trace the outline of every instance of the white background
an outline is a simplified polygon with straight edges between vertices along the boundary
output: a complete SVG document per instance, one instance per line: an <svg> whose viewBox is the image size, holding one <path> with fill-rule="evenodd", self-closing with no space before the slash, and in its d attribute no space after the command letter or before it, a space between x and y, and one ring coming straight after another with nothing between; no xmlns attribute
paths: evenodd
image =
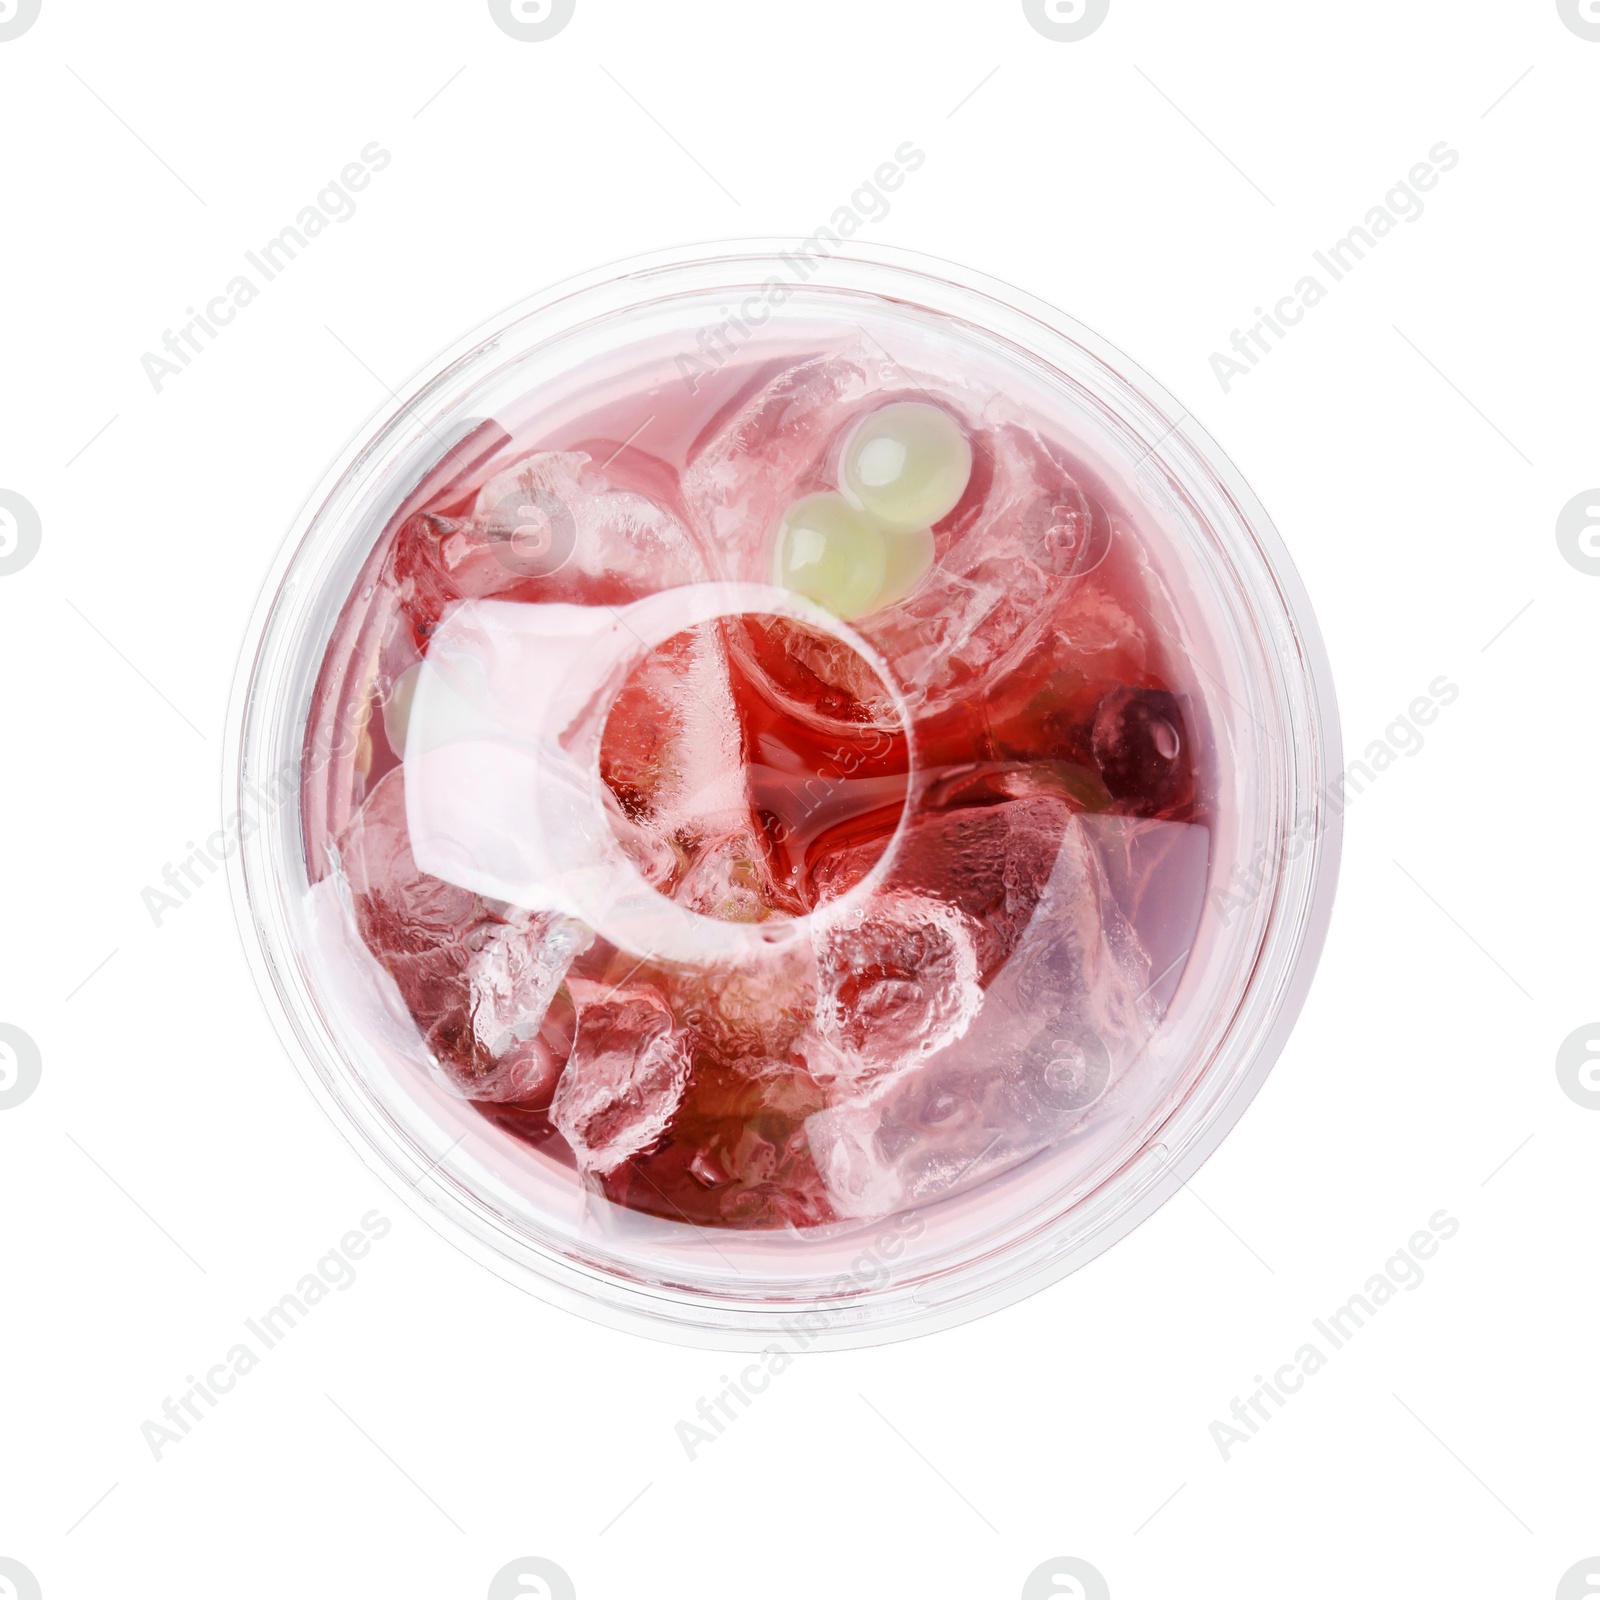
<svg viewBox="0 0 1600 1600"><path fill-rule="evenodd" d="M0 584L4 741L0 1018L38 1041L43 1083L0 1119L0 1553L29 1567L46 1596L483 1596L495 1571L525 1553L560 1562L582 1597L1014 1596L1047 1557L1092 1561L1118 1600L1157 1596L1554 1595L1563 1572L1599 1551L1593 1223L1600 1117L1561 1092L1553 1062L1562 1039L1595 1017L1596 578L1562 560L1553 531L1562 506L1599 480L1595 185L1600 49L1564 26L1555 4L1122 0L1088 41L1051 43L1012 1L585 1L557 39L515 43L483 4L45 3L36 26L1 48L0 483L39 509L42 551ZM139 892L217 823L225 705L246 618L282 534L330 460L411 372L505 303L610 258L698 238L813 231L906 139L928 154L868 237L962 260L1058 303L1156 373L1222 443L1273 513L1318 608L1354 757L1442 673L1461 696L1350 810L1333 934L1301 1023L1259 1099L1186 1193L1075 1278L978 1325L874 1352L806 1358L692 1464L673 1435L730 1358L649 1343L549 1310L469 1262L381 1188L311 1102L253 993L220 879L154 928ZM374 1206L394 1220L350 1291L334 1295L159 1464L139 1429ZM372 139L394 154L359 202L159 395L139 362ZM1462 1225L1427 1270L1226 1464L1207 1430L1442 1207ZM1444 139L1462 156L1426 203L1226 396L1209 359Z"/></svg>

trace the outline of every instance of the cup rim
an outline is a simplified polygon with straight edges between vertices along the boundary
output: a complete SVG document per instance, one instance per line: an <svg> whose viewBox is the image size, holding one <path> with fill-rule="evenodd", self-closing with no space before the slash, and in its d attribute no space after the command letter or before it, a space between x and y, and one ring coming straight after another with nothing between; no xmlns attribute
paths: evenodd
<svg viewBox="0 0 1600 1600"><path fill-rule="evenodd" d="M849 241L819 260L819 270L851 268L948 289L1037 327L1041 342L1069 340L1169 426L1152 451L1164 461L1181 455L1213 481L1269 582L1279 613L1271 618L1303 698L1292 710L1306 739L1286 754L1293 772L1286 825L1310 816L1308 847L1274 863L1259 962L1225 1035L1235 1059L1222 1091L1203 1104L1189 1092L1115 1174L1060 1216L1078 1223L1011 1244L981 1270L953 1271L935 1293L921 1286L861 1291L844 1316L793 1301L762 1306L629 1281L588 1262L544 1250L508 1251L481 1199L453 1186L441 1161L425 1171L398 1128L339 1081L337 1045L285 954L285 925L265 828L253 831L228 858L228 874L241 943L266 1010L308 1090L361 1158L409 1208L465 1253L536 1296L608 1326L702 1348L759 1349L803 1318L806 1348L856 1348L931 1332L1001 1309L1068 1275L1122 1238L1187 1183L1236 1124L1277 1060L1309 991L1332 914L1342 837L1342 805L1327 784L1343 767L1332 672L1310 603L1286 548L1266 511L1217 442L1161 384L1115 346L1045 300L1000 279L921 252ZM562 279L506 308L440 352L356 431L303 504L274 559L249 621L232 690L223 771L223 812L241 811L269 711L270 670L285 645L294 604L315 590L300 567L316 534L333 539L336 530L318 524L338 494L423 403L528 320L595 297L618 310L676 274L791 259L817 238L717 239L625 257ZM1214 1061L1197 1077L1194 1088L1219 1077ZM289 808L299 825L298 785Z"/></svg>

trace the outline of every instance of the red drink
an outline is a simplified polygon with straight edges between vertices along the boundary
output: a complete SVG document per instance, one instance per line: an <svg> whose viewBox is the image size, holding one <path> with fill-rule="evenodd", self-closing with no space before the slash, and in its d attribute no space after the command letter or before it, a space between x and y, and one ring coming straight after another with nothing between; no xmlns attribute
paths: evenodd
<svg viewBox="0 0 1600 1600"><path fill-rule="evenodd" d="M883 1214L970 1183L1067 1138L1138 1061L1178 980L1205 882L1207 840L1196 813L1201 710L1163 620L1172 615L1145 555L1146 506L1117 493L1095 463L1002 393L898 366L870 342L820 333L812 346L726 368L692 390L650 362L585 403L482 424L443 455L379 540L334 633L312 708L304 799L311 877L343 876L356 929L446 1082L494 1122L620 1205L690 1223L763 1229ZM601 807L547 851L626 865L707 942L704 958L575 909L595 894L581 864L500 896L473 872L423 871L446 859L417 829L424 781L455 816L519 803L509 765L446 782L423 762L467 738L419 736L410 711L483 695L512 657L480 642L525 617L594 630L632 655L602 702L574 710L538 759L571 760L574 792L586 791L585 739L596 749ZM855 429L904 404L939 411L971 449L956 504L932 524L931 567L919 572L915 541L869 507L890 556L862 575L849 529L812 564L849 625L744 605L639 646L647 603L773 584L785 518L807 496L837 497ZM530 696L593 648L576 634L524 683ZM745 942L717 942L708 922L754 930Z"/></svg>

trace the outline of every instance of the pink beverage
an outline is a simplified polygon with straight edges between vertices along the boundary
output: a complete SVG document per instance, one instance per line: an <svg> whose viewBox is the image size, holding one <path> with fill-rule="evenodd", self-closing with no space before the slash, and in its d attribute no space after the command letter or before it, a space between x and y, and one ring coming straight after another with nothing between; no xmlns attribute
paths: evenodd
<svg viewBox="0 0 1600 1600"><path fill-rule="evenodd" d="M878 1217L964 1189L1160 1096L1160 1084L1134 1088L1199 924L1210 862L1202 755L1211 736L1162 580L1157 515L995 357L960 359L927 332L895 347L839 323L788 321L781 337L730 336L686 361L680 342L646 342L451 439L378 540L333 633L313 698L302 799L311 882L336 884L392 1011L412 1027L436 1078L502 1130L613 1204L689 1224L761 1230Z"/></svg>

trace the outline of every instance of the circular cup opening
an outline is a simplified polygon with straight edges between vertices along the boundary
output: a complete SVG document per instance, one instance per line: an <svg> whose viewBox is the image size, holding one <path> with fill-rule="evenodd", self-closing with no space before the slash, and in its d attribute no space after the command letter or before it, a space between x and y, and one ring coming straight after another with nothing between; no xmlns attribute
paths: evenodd
<svg viewBox="0 0 1600 1600"><path fill-rule="evenodd" d="M264 993L315 1095L395 1190L492 1268L579 1313L691 1343L868 1344L963 1320L1016 1299L1088 1261L1174 1193L1234 1123L1271 1066L1305 995L1330 910L1339 843L1337 724L1325 660L1307 602L1266 514L1218 448L1152 379L1086 329L1004 284L896 251L751 244L656 256L558 286L448 352L338 462L289 537L242 663L230 753L245 838L233 868L246 944ZM737 894L700 912L655 888L611 821L571 836L622 855L639 907L675 907L688 943L655 972L651 944L607 900L539 911L526 881L431 873L429 912L463 933L428 1028L417 1015L412 925L374 930L369 890L428 834L422 768L464 735L429 712L448 647L473 618L522 618L544 606L601 643L633 621L639 638L578 690L576 647L548 653L573 691L560 714L612 707L690 625L716 631L728 663L809 770L836 722L905 737L905 767L864 765L899 808L889 844L865 863L784 790L750 815L812 905L804 915L742 923ZM838 484L839 451L863 408L932 393L976 441L969 491L935 530L938 597L913 592L900 614L841 624L772 589L764 540L783 504ZM660 1046L634 1086L653 1094L688 1059L691 1088L620 1163L592 1160L612 1110L602 1094L577 1115L559 1097L575 1056L599 1059L616 1032ZM571 772L545 751L533 777L578 774L584 816L646 805L625 721L593 716ZM615 970L574 954L532 1032L484 1007L494 979L534 953L557 964L602 926L617 934ZM561 838L560 783L503 784L512 838ZM795 1006L799 1059L768 1026L785 1004L773 965L799 953L809 987ZM739 474L751 442L783 470ZM700 981L681 976L696 948L710 955ZM1004 548L985 519L1005 496ZM699 585L703 609L685 619L681 592ZM815 683L860 689L822 704Z"/></svg>
<svg viewBox="0 0 1600 1600"><path fill-rule="evenodd" d="M653 888L704 915L734 922L804 918L856 885L876 868L905 819L911 767L910 731L891 690L868 661L843 640L786 617L758 614L703 624L658 644L634 667L606 716L599 754L601 776L612 803L606 818L620 846ZM841 860L845 871L818 871Z"/></svg>

